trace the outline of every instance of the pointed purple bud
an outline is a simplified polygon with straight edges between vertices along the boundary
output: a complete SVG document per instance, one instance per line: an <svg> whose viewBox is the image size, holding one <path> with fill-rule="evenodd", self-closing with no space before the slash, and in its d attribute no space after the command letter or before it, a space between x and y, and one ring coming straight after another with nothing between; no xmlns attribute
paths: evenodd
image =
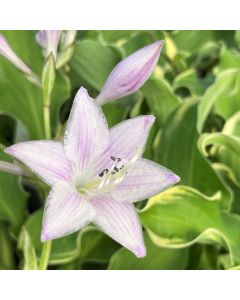
<svg viewBox="0 0 240 300"><path fill-rule="evenodd" d="M159 58L164 41L158 41L140 49L124 59L113 69L106 81L100 93L96 99L98 103L103 104L115 99L121 98L131 94L138 90L146 81L150 76L153 70L156 65Z"/></svg>
<svg viewBox="0 0 240 300"><path fill-rule="evenodd" d="M36 35L36 39L38 43L41 47L45 49L45 52L44 54L47 58L51 52L52 53L56 61L57 51L57 50L61 34L61 30L40 30Z"/></svg>
<svg viewBox="0 0 240 300"><path fill-rule="evenodd" d="M19 69L19 70L27 75L31 75L32 74L32 70L17 56L10 46L5 38L1 33L0 35L0 55L4 56L7 59Z"/></svg>

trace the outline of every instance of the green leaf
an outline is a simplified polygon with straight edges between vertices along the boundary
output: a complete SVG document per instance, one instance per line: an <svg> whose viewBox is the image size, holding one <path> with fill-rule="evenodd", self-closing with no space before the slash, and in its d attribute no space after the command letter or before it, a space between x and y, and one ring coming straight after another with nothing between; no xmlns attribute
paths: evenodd
<svg viewBox="0 0 240 300"><path fill-rule="evenodd" d="M236 44L240 50L240 30L236 30L235 33L235 40Z"/></svg>
<svg viewBox="0 0 240 300"><path fill-rule="evenodd" d="M135 30L102 30L101 29L100 34L103 40L107 43L113 44L112 43L116 44L130 39L139 32Z"/></svg>
<svg viewBox="0 0 240 300"><path fill-rule="evenodd" d="M179 106L181 102L180 101L173 93L170 86L169 85L164 79L151 79L153 80L148 80L147 82L142 89L143 91L144 96L145 96L149 106L155 116L156 116L160 126L162 126L165 122L170 114Z"/></svg>
<svg viewBox="0 0 240 300"><path fill-rule="evenodd" d="M225 118L229 117L238 110L240 109L240 103L238 100L239 90L240 70L236 69L228 69L228 70L221 72L216 78L215 82L208 88L199 102L198 113L197 128L199 132L201 132L208 115L214 106L218 105L216 111Z"/></svg>
<svg viewBox="0 0 240 300"><path fill-rule="evenodd" d="M146 245L147 253L146 257L142 258L138 258L124 247L119 250L111 257L108 269L113 270L182 270L186 268L188 260L188 249L180 249L174 250L161 248L155 245L150 239L145 233L144 238Z"/></svg>
<svg viewBox="0 0 240 300"><path fill-rule="evenodd" d="M13 226L14 230L17 230L22 223L26 212L26 205L27 195L20 186L19 179L17 176L4 173L0 172L0 217L8 222ZM10 161L9 157L0 150L0 160Z"/></svg>
<svg viewBox="0 0 240 300"><path fill-rule="evenodd" d="M10 234L9 230L9 226L7 226L4 222L0 222L0 270L3 269L15 269L14 250L14 245L13 240Z"/></svg>
<svg viewBox="0 0 240 300"><path fill-rule="evenodd" d="M75 76L75 85L80 86L84 81L93 88L99 91L102 87L105 81L112 70L121 58L110 48L94 41L86 40L83 41L78 41L76 44L74 53L73 57L70 62L70 65L73 71L73 75Z"/></svg>
<svg viewBox="0 0 240 300"><path fill-rule="evenodd" d="M173 40L179 49L190 52L193 54L199 51L199 50L206 42L211 41L219 41L223 40L227 43L231 45L234 43L234 31L225 31L221 30L217 31L211 30L183 30L179 31L172 32L172 36Z"/></svg>
<svg viewBox="0 0 240 300"><path fill-rule="evenodd" d="M240 53L237 51L233 49L226 48L225 46L222 46L220 53L219 62L218 64L214 70L216 74L217 74L225 70L227 70L233 68L240 69Z"/></svg>
<svg viewBox="0 0 240 300"><path fill-rule="evenodd" d="M176 186L150 199L146 207L140 213L141 220L145 228L150 231L150 235L155 243L162 246L173 248L178 248L187 247L197 242L208 243L217 243L230 252L232 265L240 262L240 219L235 215L221 211L220 198L219 192L212 197L208 197L194 189L186 186Z"/></svg>
<svg viewBox="0 0 240 300"><path fill-rule="evenodd" d="M212 83L212 79L211 77L207 77L203 79L199 78L195 69L189 69L185 71L176 76L173 83L173 88L176 92L177 89L183 88L187 88L192 96L201 95L202 95L207 87Z"/></svg>
<svg viewBox="0 0 240 300"><path fill-rule="evenodd" d="M228 151L231 150L223 144L223 147L219 147L217 152L217 156L220 161L221 162L230 167L234 172L238 180L240 180L239 156L239 155L235 153L231 152L233 151ZM228 119L224 126L222 133L228 136L231 140L233 137L235 141L236 138L238 142L240 138L240 112L235 113L232 117Z"/></svg>
<svg viewBox="0 0 240 300"><path fill-rule="evenodd" d="M81 262L85 261L104 262L108 262L108 261L115 251L119 249L120 245L113 240L101 231L96 228L97 227L92 226L88 226L80 232L80 240L79 261Z"/></svg>
<svg viewBox="0 0 240 300"><path fill-rule="evenodd" d="M188 185L195 188L208 195L211 196L217 192L215 191L221 191L222 195L222 205L226 208L228 208L230 203L230 196L229 192L224 185L207 160L202 156L197 147L197 143L199 136L196 129L197 106L197 102L188 100L181 105L170 117L167 121L162 132L159 145L156 152L156 160L161 164L176 173L181 179L181 184Z"/></svg>
<svg viewBox="0 0 240 300"><path fill-rule="evenodd" d="M22 269L25 270L36 270L38 269L38 265L36 253L34 247L32 243L31 238L27 230L23 227L19 237L18 245L19 251L20 249L23 253L23 257L24 257L23 261L23 265Z"/></svg>
<svg viewBox="0 0 240 300"><path fill-rule="evenodd" d="M240 157L240 138L222 133L218 132L214 133L206 133L201 135L198 141L198 145L199 149L204 156L208 156L208 151L207 153L206 147L210 145L216 145L220 146L225 147L239 157Z"/></svg>

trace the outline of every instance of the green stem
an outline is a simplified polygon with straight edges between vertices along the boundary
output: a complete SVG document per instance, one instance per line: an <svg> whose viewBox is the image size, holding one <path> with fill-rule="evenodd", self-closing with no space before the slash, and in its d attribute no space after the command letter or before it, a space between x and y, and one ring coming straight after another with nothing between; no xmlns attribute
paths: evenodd
<svg viewBox="0 0 240 300"><path fill-rule="evenodd" d="M49 140L51 139L51 131L50 114L50 106L46 100L46 102L44 101L47 104L44 104L43 108L44 122L44 126L45 138Z"/></svg>
<svg viewBox="0 0 240 300"><path fill-rule="evenodd" d="M45 270L47 269L50 256L52 244L52 241L50 240L46 242L43 245L42 252L39 265L39 270Z"/></svg>

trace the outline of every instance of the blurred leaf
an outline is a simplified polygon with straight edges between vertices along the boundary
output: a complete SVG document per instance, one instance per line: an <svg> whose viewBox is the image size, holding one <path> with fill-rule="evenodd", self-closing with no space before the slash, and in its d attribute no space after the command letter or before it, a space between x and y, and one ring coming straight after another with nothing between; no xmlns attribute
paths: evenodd
<svg viewBox="0 0 240 300"><path fill-rule="evenodd" d="M149 106L153 113L157 118L156 121L160 123L159 124L161 127L165 122L169 115L179 106L181 102L180 101L173 93L168 83L163 79L153 79L147 81L143 88L143 93L147 100Z"/></svg>
<svg viewBox="0 0 240 300"><path fill-rule="evenodd" d="M239 164L240 160L239 155L236 154L231 151L228 151L232 149L230 149L223 144L222 146L218 148L217 155L220 161L221 162L230 167L234 172L238 180L240 180L240 171ZM238 142L240 138L240 112L235 113L232 117L228 119L224 126L222 133L228 136L232 139L232 138L237 139Z"/></svg>
<svg viewBox="0 0 240 300"><path fill-rule="evenodd" d="M152 36L147 32L140 32L134 36L130 39L127 40L126 43L123 44L122 47L124 49L125 53L126 56L131 54L141 48L145 46L154 42L154 40Z"/></svg>
<svg viewBox="0 0 240 300"><path fill-rule="evenodd" d="M217 31L211 30L184 30L180 31L176 31L172 33L172 37L174 41L178 48L182 50L191 52L193 54L199 51L199 50L206 42L211 41L225 41L227 44L232 45L234 44L234 31L227 31L222 30Z"/></svg>
<svg viewBox="0 0 240 300"><path fill-rule="evenodd" d="M199 132L201 132L208 115L212 109L214 105L218 105L216 111L225 118L229 117L238 110L240 109L239 92L240 70L236 69L228 69L228 70L221 72L216 78L215 82L208 88L199 102L198 113L197 127Z"/></svg>
<svg viewBox="0 0 240 300"><path fill-rule="evenodd" d="M211 77L207 77L203 79L199 78L195 69L189 69L185 71L176 76L173 83L173 88L175 91L180 88L187 88L192 96L201 95L202 95L207 87L212 83L212 79Z"/></svg>
<svg viewBox="0 0 240 300"><path fill-rule="evenodd" d="M11 237L10 234L8 226L2 222L0 222L0 270L3 269L13 269L15 268L14 253L14 245Z"/></svg>
<svg viewBox="0 0 240 300"><path fill-rule="evenodd" d="M101 30L100 33L101 34L104 41L111 44L112 43L117 43L125 41L132 38L138 31L136 30Z"/></svg>
<svg viewBox="0 0 240 300"><path fill-rule="evenodd" d="M240 50L240 30L236 30L235 33L235 40L236 44Z"/></svg>
<svg viewBox="0 0 240 300"><path fill-rule="evenodd" d="M201 152L204 156L208 156L208 151L207 153L206 147L210 145L216 145L221 146L226 148L232 152L239 157L240 157L240 138L222 133L218 132L214 133L206 133L201 135L198 141L198 147Z"/></svg>
<svg viewBox="0 0 240 300"><path fill-rule="evenodd" d="M212 243L216 243L220 244L230 252L232 265L240 262L240 250L239 246L240 240L240 220L237 216L221 211L220 206L220 195L218 194L210 198L206 196L194 189L186 186L176 186L150 199L146 207L140 213L140 217L144 227L150 231L150 235L155 243L162 246L173 248L180 248L189 246L195 242Z"/></svg>
<svg viewBox="0 0 240 300"><path fill-rule="evenodd" d="M216 74L220 73L225 70L227 70L233 68L239 68L240 70L240 53L237 51L233 49L226 48L225 46L222 46L220 53L219 62L218 64L214 70Z"/></svg>
<svg viewBox="0 0 240 300"><path fill-rule="evenodd" d="M82 79L83 80L92 87L99 91L102 87L105 81L112 70L121 58L113 50L94 41L85 40L83 41L79 41L76 43L75 50L73 57L70 62L70 65L73 71L74 71L75 81L78 82L78 86L82 83Z"/></svg>
<svg viewBox="0 0 240 300"><path fill-rule="evenodd" d="M0 183L1 181L0 188L0 218L5 220L11 224L16 231L22 223L25 215L26 203L27 195L20 186L19 179L21 179L16 176L0 172ZM10 161L8 156L1 151L0 152L0 160Z"/></svg>
<svg viewBox="0 0 240 300"><path fill-rule="evenodd" d="M113 270L182 270L186 268L188 259L188 249L165 249L154 245L146 233L145 233L144 238L146 245L147 253L146 257L142 258L138 258L128 250L124 248L122 248L115 253L112 257L110 261L108 269Z"/></svg>
<svg viewBox="0 0 240 300"><path fill-rule="evenodd" d="M211 196L220 190L222 194L222 204L225 208L229 208L230 200L230 196L229 192L206 159L202 156L197 148L198 134L196 130L197 102L188 100L181 105L170 117L165 124L160 140L160 144L157 149L156 155L156 159L159 163L175 172L181 179L181 184L188 185L195 188L208 195Z"/></svg>
<svg viewBox="0 0 240 300"><path fill-rule="evenodd" d="M23 269L26 270L37 270L38 268L37 258L35 250L31 240L31 238L27 230L23 227L19 237L18 246L19 249L22 250L24 258L23 265Z"/></svg>
<svg viewBox="0 0 240 300"><path fill-rule="evenodd" d="M121 246L101 231L94 227L89 226L85 228L85 229L81 231L81 245L79 253L80 253L79 258L80 261L88 261L107 262L116 250Z"/></svg>

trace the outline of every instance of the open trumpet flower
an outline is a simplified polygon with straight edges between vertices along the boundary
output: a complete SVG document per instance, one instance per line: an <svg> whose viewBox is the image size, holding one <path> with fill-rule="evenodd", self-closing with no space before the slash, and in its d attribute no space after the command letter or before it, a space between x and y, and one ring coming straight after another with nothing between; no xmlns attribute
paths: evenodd
<svg viewBox="0 0 240 300"><path fill-rule="evenodd" d="M89 97L85 89L81 87L75 98L66 129L63 143L56 141L33 141L18 143L8 148L4 151L22 162L53 188L47 199L44 213L41 240L45 241L58 238L77 231L92 221L107 234L139 257L144 257L146 252L143 239L141 225L134 207L133 202L140 201L157 193L178 181L179 177L165 168L151 161L141 158L148 135L155 118L151 115L139 117L122 122L109 130L104 116L98 104Z"/></svg>

